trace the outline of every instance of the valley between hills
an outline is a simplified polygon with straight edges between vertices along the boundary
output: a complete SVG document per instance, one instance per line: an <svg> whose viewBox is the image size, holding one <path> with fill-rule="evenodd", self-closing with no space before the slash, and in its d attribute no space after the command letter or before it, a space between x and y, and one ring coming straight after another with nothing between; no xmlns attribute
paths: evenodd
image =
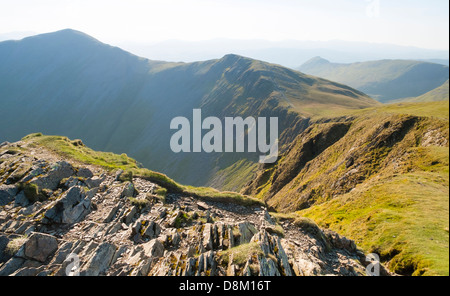
<svg viewBox="0 0 450 296"><path fill-rule="evenodd" d="M230 54L220 59L186 64L147 60L102 43L80 32L65 30L0 44L0 140L5 141L0 147L0 275L65 275L69 253L81 254L80 273L84 275L365 275L368 253L378 253L383 264L382 275L449 275L449 135L448 74L413 98L406 94L407 101L383 104L354 88L276 65ZM177 116L191 117L194 108L201 108L204 116L279 117L280 156L276 164L258 164L258 155L250 153L176 154L170 150L170 120Z"/></svg>

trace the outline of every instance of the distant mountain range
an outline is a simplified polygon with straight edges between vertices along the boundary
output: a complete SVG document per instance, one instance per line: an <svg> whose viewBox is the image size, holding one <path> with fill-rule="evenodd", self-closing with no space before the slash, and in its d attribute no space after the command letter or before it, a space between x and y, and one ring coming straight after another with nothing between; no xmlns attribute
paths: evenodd
<svg viewBox="0 0 450 296"><path fill-rule="evenodd" d="M117 44L121 47L133 53L150 59L191 62L212 59L230 53L251 57L255 59L262 60L292 68L296 68L316 56L321 56L329 60L341 63L349 63L388 59L432 60L432 61L448 65L449 55L449 50L435 50L387 44L379 44L360 42L341 41L337 40L329 41L297 41L291 40L274 42L263 40L248 40L216 39L201 41L188 41L172 40L155 43L147 43L130 42Z"/></svg>
<svg viewBox="0 0 450 296"><path fill-rule="evenodd" d="M294 40L278 41L256 40L217 39L212 40L194 41L170 40L159 42L119 42L115 45L136 55L153 60L158 60L178 62L194 62L214 59L231 53L277 64L295 69L315 56L319 56L338 63L349 63L388 59L403 59L425 61L442 64L449 66L449 50L437 50L387 44L383 44L334 40L330 41L298 41ZM33 32L12 32L0 34L0 41L13 39L17 40L37 34Z"/></svg>
<svg viewBox="0 0 450 296"><path fill-rule="evenodd" d="M220 59L194 63L172 63L152 61L135 56L118 48L107 45L83 33L71 30L64 31L30 37L19 41L7 41L0 43L0 95L2 107L0 111L0 140L15 141L27 134L38 131L48 134L58 134L81 139L95 149L129 154L150 168L167 174L182 183L196 185L212 184L218 188L237 189L252 177L251 171L256 167L257 158L253 155L229 153L219 154L174 154L170 148L170 121L180 115L191 119L193 108L202 108L204 119L208 116L224 117L271 116L279 117L281 150L307 127L310 117L343 110L376 106L377 102L360 92L344 85L306 75L287 68L235 55L227 55ZM236 180L236 170L248 172Z"/></svg>
<svg viewBox="0 0 450 296"><path fill-rule="evenodd" d="M420 96L439 87L449 79L449 67L444 65L426 62L407 60L385 60L347 64L332 63L327 60L320 57L316 57L302 65L298 70L308 74L321 77L349 85L371 96L384 103L401 99Z"/></svg>

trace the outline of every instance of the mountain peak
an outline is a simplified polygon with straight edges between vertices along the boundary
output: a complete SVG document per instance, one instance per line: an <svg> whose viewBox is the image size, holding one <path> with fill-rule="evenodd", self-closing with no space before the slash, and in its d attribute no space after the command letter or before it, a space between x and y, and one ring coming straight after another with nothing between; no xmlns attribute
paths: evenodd
<svg viewBox="0 0 450 296"><path fill-rule="evenodd" d="M304 63L302 67L304 66L317 65L315 66L319 65L330 64L330 61L323 58L319 56L317 56L313 58Z"/></svg>
<svg viewBox="0 0 450 296"><path fill-rule="evenodd" d="M52 42L56 41L64 44L69 43L86 43L90 42L100 44L101 42L93 37L83 32L68 28L69 29L64 29L59 31L51 32L25 38L24 41L34 41L38 40L47 42L51 41Z"/></svg>
<svg viewBox="0 0 450 296"><path fill-rule="evenodd" d="M226 55L220 59L221 61L229 63L234 63L241 60L246 61L253 61L253 59L239 55L235 54L228 54Z"/></svg>

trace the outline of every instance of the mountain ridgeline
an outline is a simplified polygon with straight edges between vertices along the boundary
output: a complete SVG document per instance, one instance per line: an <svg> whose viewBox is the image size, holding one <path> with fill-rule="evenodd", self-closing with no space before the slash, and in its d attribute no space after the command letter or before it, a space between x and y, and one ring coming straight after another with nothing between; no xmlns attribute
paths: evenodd
<svg viewBox="0 0 450 296"><path fill-rule="evenodd" d="M2 107L0 111L0 140L16 141L28 133L39 132L83 139L86 144L98 150L129 154L151 169L165 173L182 183L196 185L213 185L217 188L235 190L250 180L257 165L257 155L241 154L174 154L170 148L170 123L173 118L180 116L191 118L193 108L201 108L203 116L227 117L268 116L279 118L280 146L282 150L308 127L308 118L333 112L371 107L379 104L359 91L340 84L306 75L280 66L266 63L235 55L227 55L221 59L192 63L171 63L147 60L102 43L80 32L69 30L26 38L20 41L8 41L0 43L0 93ZM245 172L236 178L236 171Z"/></svg>
<svg viewBox="0 0 450 296"><path fill-rule="evenodd" d="M333 63L320 57L315 57L298 68L302 72L339 82L355 88L371 96L384 103L396 100L420 96L441 86L449 79L449 67L445 65L422 61L404 60L385 60L346 64ZM445 100L445 97L441 97L440 100Z"/></svg>
<svg viewBox="0 0 450 296"><path fill-rule="evenodd" d="M305 72L346 83L358 89L279 66L231 54L219 59L190 63L171 63L141 58L76 31L66 30L0 43L0 142L0 151L0 275L58 275L64 273L64 254L82 249L82 273L116 275L362 275L367 264L364 252L377 253L390 270L400 275L448 275L449 159L449 122L448 99L448 66L412 61L383 61L341 65L317 58L301 67ZM181 116L193 121L193 109L201 109L201 117L278 117L280 158L273 164L258 164L260 153L174 153L171 149L171 120ZM399 100L399 104L384 105L361 92L366 92L381 101ZM35 246L42 242L52 248L39 251ZM97 264L104 259L112 264L106 266ZM220 192L215 189L239 192Z"/></svg>

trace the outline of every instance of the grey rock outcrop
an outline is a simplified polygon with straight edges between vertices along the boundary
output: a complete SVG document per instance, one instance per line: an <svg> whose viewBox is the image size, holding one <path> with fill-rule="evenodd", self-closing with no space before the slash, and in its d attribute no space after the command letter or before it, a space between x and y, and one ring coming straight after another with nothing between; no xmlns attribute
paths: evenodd
<svg viewBox="0 0 450 296"><path fill-rule="evenodd" d="M0 275L35 276L78 274L85 276L170 276L245 276L363 275L365 256L352 241L333 232L316 228L313 236L308 230L291 225L283 226L261 206L247 207L228 202L201 201L183 193L169 193L164 201L152 197L158 185L144 179L134 177L124 182L108 171L94 167L76 165L50 157L37 160L34 156L20 154L0 156L1 167L19 167L19 163L25 164L18 177L10 178L11 172L0 174L0 180L10 180L11 184L0 183ZM45 193L46 199L31 203L15 185L24 182L35 184ZM140 201L147 206L139 206Z"/></svg>
<svg viewBox="0 0 450 296"><path fill-rule="evenodd" d="M56 238L50 235L45 234L41 233L33 233L29 239L28 239L24 245L24 254L27 259L37 260L38 261L44 263L49 257L55 253L58 248L58 242Z"/></svg>
<svg viewBox="0 0 450 296"><path fill-rule="evenodd" d="M39 188L43 189L56 190L62 180L71 176L75 174L74 170L71 164L64 161L60 162L57 162L51 165L50 169L46 173L45 170L40 175L36 177L31 180L31 183L36 184ZM34 173L37 174L42 171L40 171Z"/></svg>
<svg viewBox="0 0 450 296"><path fill-rule="evenodd" d="M13 201L15 196L16 196L17 192L18 191L16 187L12 185L4 185L0 184L0 206L4 206Z"/></svg>

